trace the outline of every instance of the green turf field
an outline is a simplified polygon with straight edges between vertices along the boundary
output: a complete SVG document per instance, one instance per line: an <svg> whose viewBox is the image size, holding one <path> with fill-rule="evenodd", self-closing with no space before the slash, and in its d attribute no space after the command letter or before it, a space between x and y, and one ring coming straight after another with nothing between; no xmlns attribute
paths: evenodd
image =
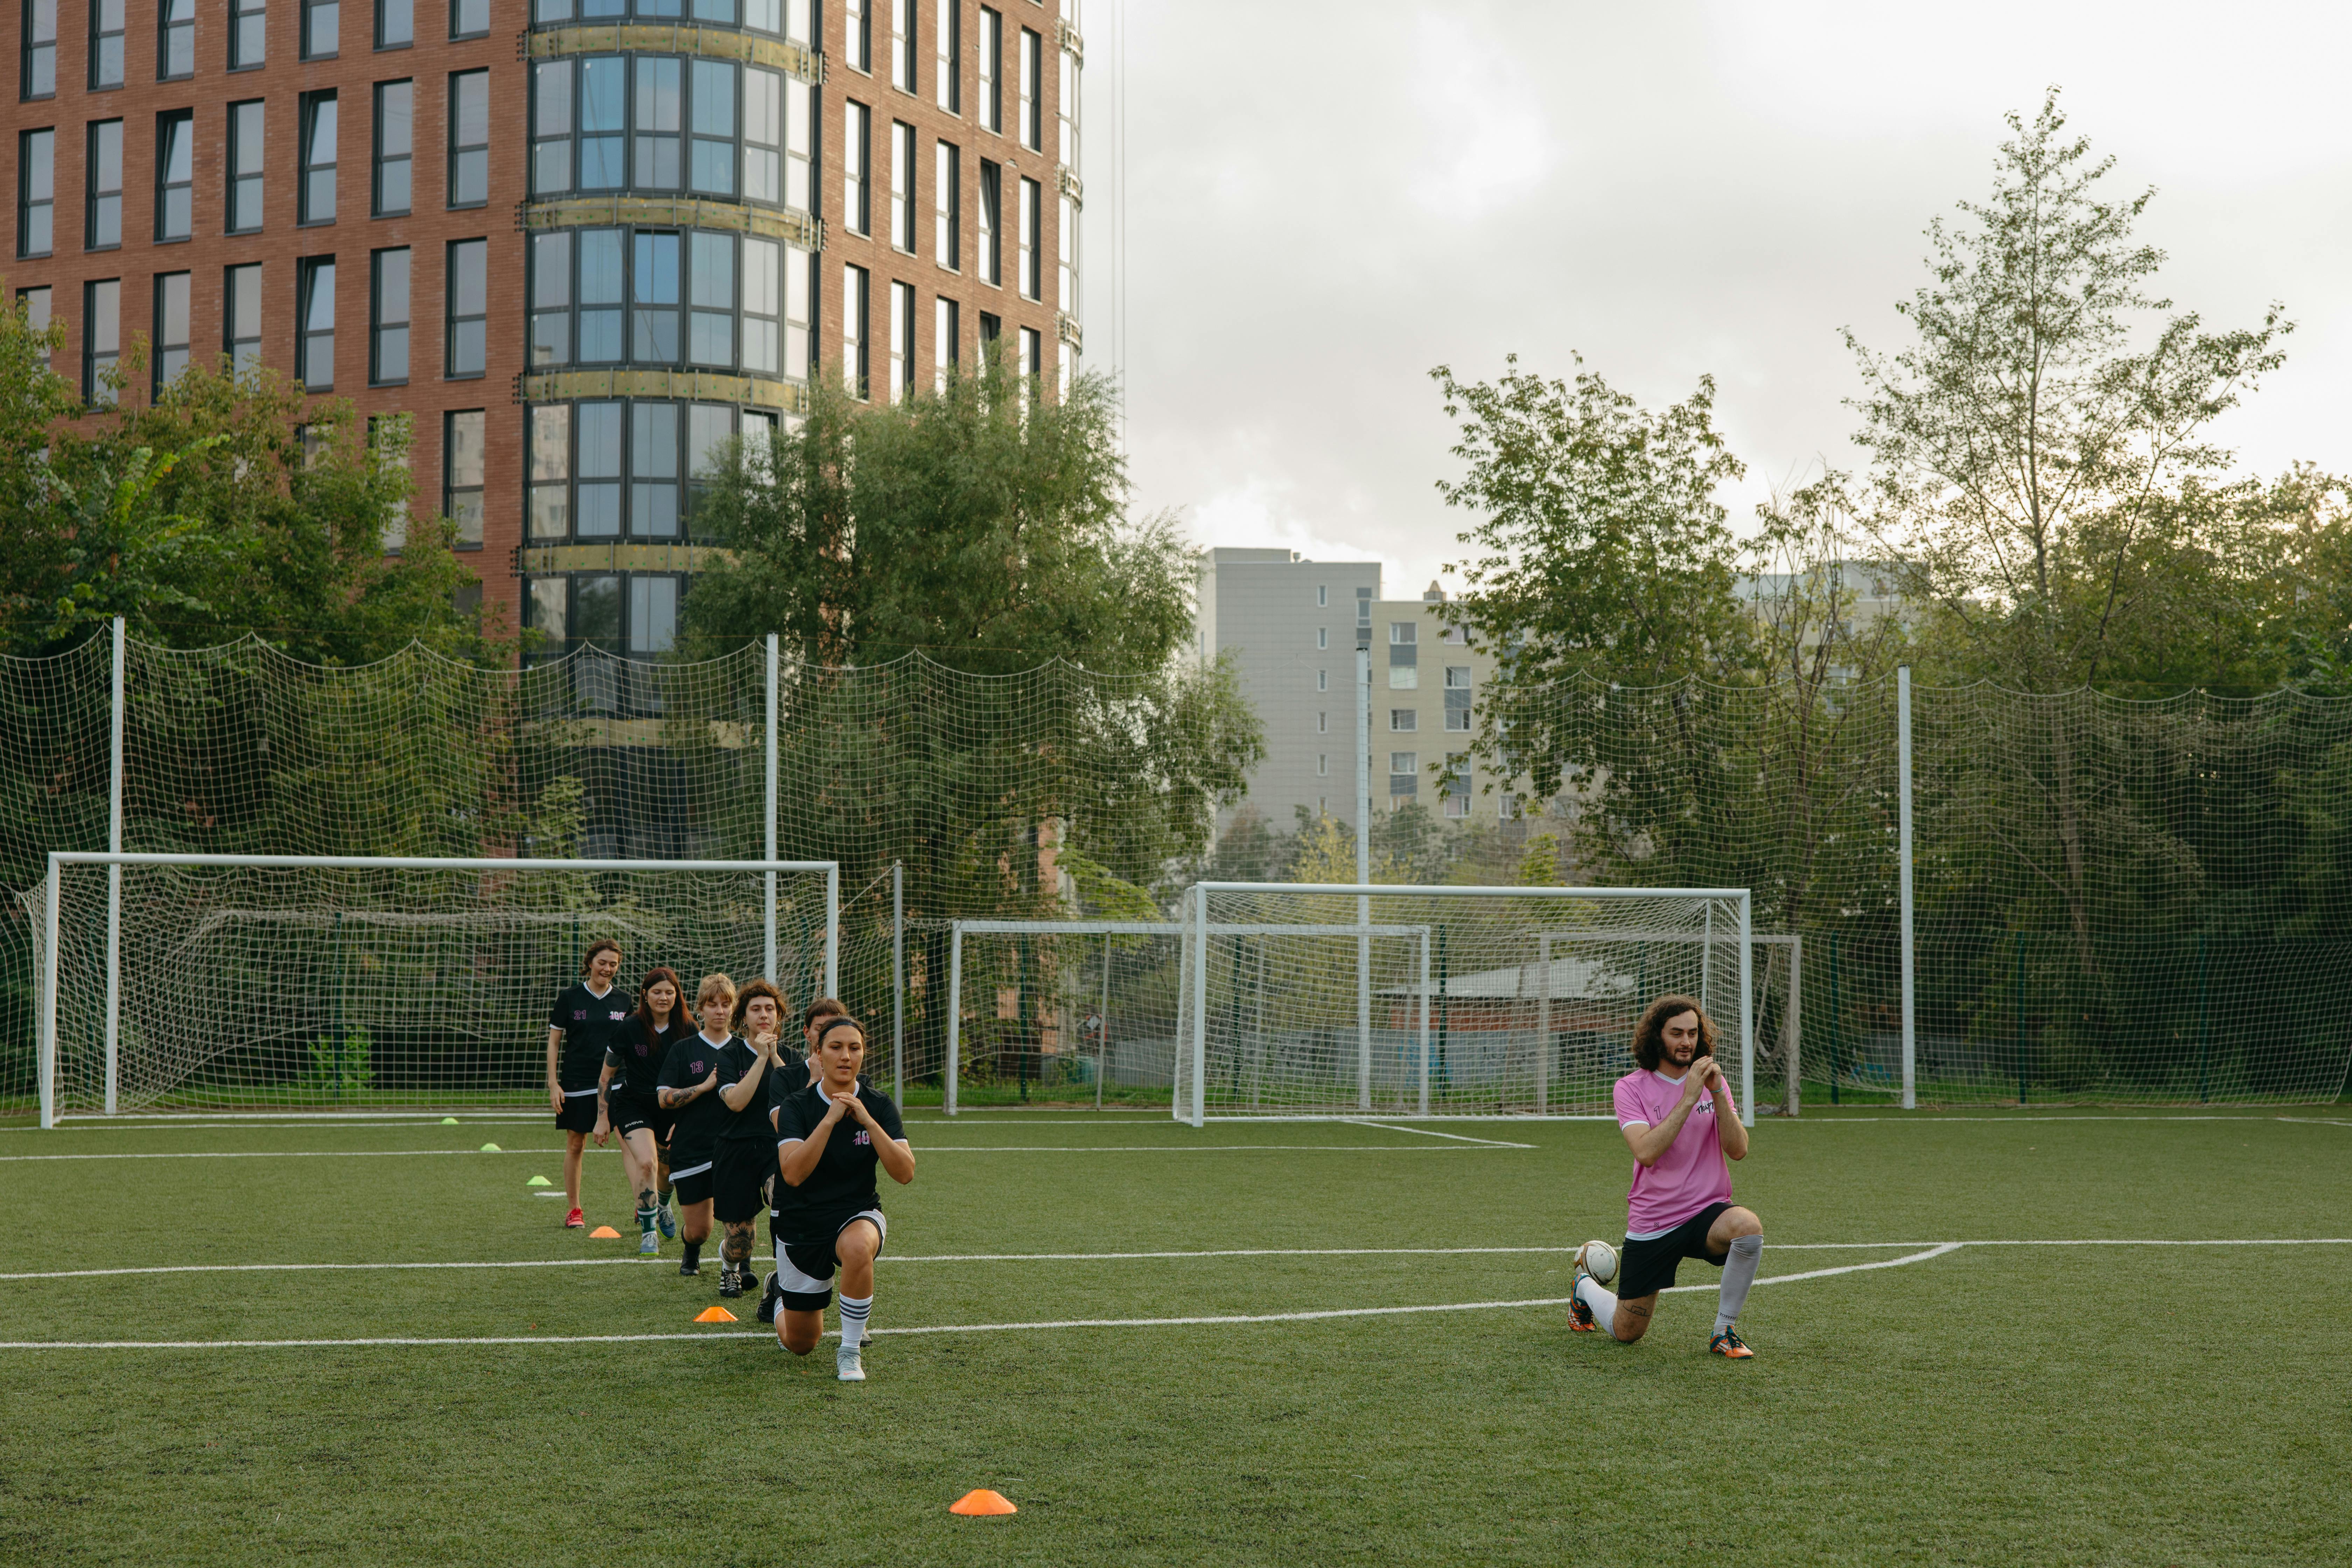
<svg viewBox="0 0 2352 1568"><path fill-rule="evenodd" d="M802 1363L754 1331L692 1326L718 1282L571 1231L526 1178L561 1179L559 1140L541 1117L367 1125L317 1121L0 1131L15 1223L0 1243L0 1562L651 1564L1664 1563L2281 1563L2352 1561L2352 1366L2342 1348L2352 1246L1969 1247L1922 1258L1937 1243L2352 1237L2352 1115L2311 1112L1825 1114L1760 1125L1737 1189L1766 1219L1765 1278L1916 1257L1917 1262L1757 1287L1741 1324L1759 1359L1735 1366L1704 1355L1715 1273L1694 1264L1639 1347L1570 1333L1560 1307L1571 1274L1561 1249L1622 1229L1628 1157L1608 1123L1216 1124L1198 1132L1151 1115L913 1112L918 1182L893 1191L865 1385L835 1382L830 1344ZM589 1156L588 1217L632 1230L616 1156ZM567 1266L480 1268L324 1268L30 1278L58 1270L457 1262ZM946 1504L975 1486L1012 1497L1017 1517L960 1520ZM185 1348L24 1349L23 1342L194 1342ZM1135 1320L1356 1312L1350 1316L1181 1325ZM458 1343L228 1346L220 1341L406 1340Z"/></svg>

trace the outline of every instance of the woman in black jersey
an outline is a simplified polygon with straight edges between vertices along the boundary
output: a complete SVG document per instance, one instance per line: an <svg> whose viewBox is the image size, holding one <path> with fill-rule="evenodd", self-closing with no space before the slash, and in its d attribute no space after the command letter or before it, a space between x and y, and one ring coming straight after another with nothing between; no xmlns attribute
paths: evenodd
<svg viewBox="0 0 2352 1568"><path fill-rule="evenodd" d="M643 976L635 1014L607 1050L600 1081L595 1141L603 1148L611 1133L618 1132L625 1176L635 1200L641 1256L657 1253L656 1224L665 1234L675 1235L675 1223L664 1206L669 1186L666 1148L671 1117L657 1103L657 1080L670 1044L692 1031L677 975L667 967L656 967Z"/></svg>
<svg viewBox="0 0 2352 1568"><path fill-rule="evenodd" d="M680 1275L698 1276L700 1246L709 1238L711 1218L712 1170L718 1131L727 1110L719 1098L720 1052L734 1042L730 1027L737 998L734 984L725 973L706 975L697 988L696 1009L703 1023L699 1032L686 1035L670 1046L658 1079L657 1102L673 1115L670 1156L684 1244Z"/></svg>
<svg viewBox="0 0 2352 1568"><path fill-rule="evenodd" d="M592 942L583 957L582 978L562 991L550 1010L546 1058L548 1092L558 1127L566 1133L564 1172L568 1207L565 1226L577 1228L584 1224L580 1188L581 1163L586 1139L598 1124L600 1079L607 1049L628 1021L634 1005L627 993L613 984L623 960L619 943L608 938Z"/></svg>
<svg viewBox="0 0 2352 1568"><path fill-rule="evenodd" d="M875 1173L878 1165L901 1184L912 1182L916 1162L904 1135L898 1109L887 1096L858 1079L866 1046L862 1025L844 1015L822 1021L817 1029L818 1079L779 1107L777 1132L782 1184L777 1188L776 1224L780 1237L773 1280L776 1335L784 1348L805 1356L818 1343L835 1272L841 1281L839 1374L842 1381L863 1381L862 1345L872 1304L874 1264L887 1235Z"/></svg>
<svg viewBox="0 0 2352 1568"><path fill-rule="evenodd" d="M718 1136L713 1173L713 1207L716 1219L724 1226L720 1296L732 1299L761 1286L758 1275L749 1268L757 1217L765 1205L767 1184L776 1172L773 1130L768 1117L768 1077L789 1059L796 1066L798 1054L781 1046L782 997L772 982L761 977L748 984L740 994L736 1016L737 1038L720 1053L719 1094L726 1113Z"/></svg>

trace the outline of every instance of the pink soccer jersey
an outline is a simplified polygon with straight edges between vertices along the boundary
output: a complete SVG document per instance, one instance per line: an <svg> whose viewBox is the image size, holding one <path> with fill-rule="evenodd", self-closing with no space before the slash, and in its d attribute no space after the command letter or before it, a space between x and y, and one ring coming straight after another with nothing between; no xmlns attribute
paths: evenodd
<svg viewBox="0 0 2352 1568"><path fill-rule="evenodd" d="M1730 1202L1732 1193L1727 1163L1718 1144L1714 1095L1711 1089L1703 1090L1675 1139L1654 1166L1635 1164L1629 1196L1628 1239L1644 1239L1665 1234L1715 1202ZM1655 1127L1666 1123L1682 1095L1682 1082L1639 1068L1617 1080L1613 1092L1614 1109L1621 1129L1636 1123Z"/></svg>

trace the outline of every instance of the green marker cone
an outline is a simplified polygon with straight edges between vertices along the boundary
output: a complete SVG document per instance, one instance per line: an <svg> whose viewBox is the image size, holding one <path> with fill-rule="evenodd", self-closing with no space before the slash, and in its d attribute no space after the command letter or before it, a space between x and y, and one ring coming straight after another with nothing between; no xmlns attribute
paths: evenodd
<svg viewBox="0 0 2352 1568"><path fill-rule="evenodd" d="M457 1120L454 1117L444 1117L441 1121L440 1124L446 1125L457 1125Z"/></svg>
<svg viewBox="0 0 2352 1568"><path fill-rule="evenodd" d="M488 1142L481 1146L480 1152L502 1152L498 1144L494 1142Z"/></svg>
<svg viewBox="0 0 2352 1568"><path fill-rule="evenodd" d="M548 1187L553 1185L548 1179L541 1175L534 1175L527 1181L526 1185L530 1187Z"/></svg>

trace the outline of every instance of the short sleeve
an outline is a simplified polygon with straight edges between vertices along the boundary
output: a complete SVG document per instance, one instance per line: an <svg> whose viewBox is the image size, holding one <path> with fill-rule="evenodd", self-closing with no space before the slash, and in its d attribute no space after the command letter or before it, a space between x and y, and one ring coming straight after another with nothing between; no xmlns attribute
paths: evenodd
<svg viewBox="0 0 2352 1568"><path fill-rule="evenodd" d="M565 988L551 1003L547 1022L551 1028L564 1029L570 1022L566 1005L569 998L569 988Z"/></svg>
<svg viewBox="0 0 2352 1568"><path fill-rule="evenodd" d="M616 1068L624 1067L624 1061L616 1046L608 1046L604 1053L603 1060L605 1066Z"/></svg>
<svg viewBox="0 0 2352 1568"><path fill-rule="evenodd" d="M776 1127L778 1142L806 1140L810 1131L808 1096L796 1093L783 1100L778 1108Z"/></svg>
<svg viewBox="0 0 2352 1568"><path fill-rule="evenodd" d="M807 1085L805 1064L796 1057L771 1070L768 1079L768 1100L771 1110L779 1111L790 1099Z"/></svg>
<svg viewBox="0 0 2352 1568"><path fill-rule="evenodd" d="M684 1045L683 1040L671 1047L665 1057L657 1079L658 1087L676 1089L688 1087L683 1079Z"/></svg>
<svg viewBox="0 0 2352 1568"><path fill-rule="evenodd" d="M1631 1075L1617 1081L1613 1089L1612 1097L1616 1118L1621 1127L1633 1124L1650 1125L1650 1113L1641 1102L1637 1082Z"/></svg>
<svg viewBox="0 0 2352 1568"><path fill-rule="evenodd" d="M869 1091L866 1098L868 1110L877 1122L893 1141L903 1140L903 1124L898 1108L889 1097L877 1091Z"/></svg>

